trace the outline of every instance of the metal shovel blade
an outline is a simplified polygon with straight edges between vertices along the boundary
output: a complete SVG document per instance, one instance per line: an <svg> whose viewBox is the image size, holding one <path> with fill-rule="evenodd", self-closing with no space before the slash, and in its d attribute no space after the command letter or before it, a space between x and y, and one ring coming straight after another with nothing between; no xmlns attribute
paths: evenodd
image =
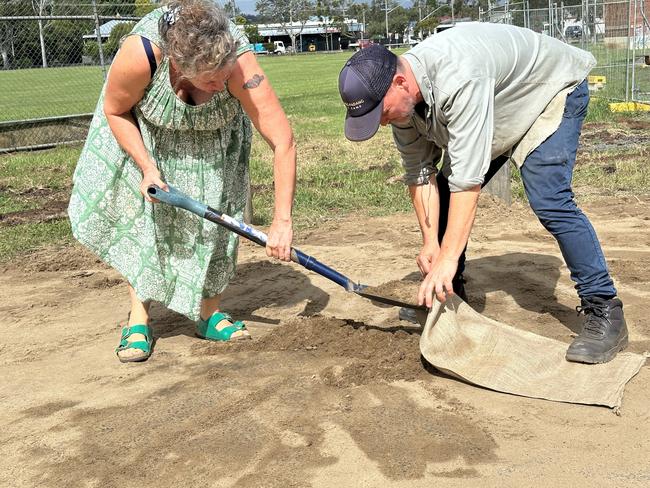
<svg viewBox="0 0 650 488"><path fill-rule="evenodd" d="M374 302L416 310L429 310L425 305L418 305L401 301L394 298L378 295L363 291L368 287L365 285L356 284L353 291L357 294Z"/></svg>

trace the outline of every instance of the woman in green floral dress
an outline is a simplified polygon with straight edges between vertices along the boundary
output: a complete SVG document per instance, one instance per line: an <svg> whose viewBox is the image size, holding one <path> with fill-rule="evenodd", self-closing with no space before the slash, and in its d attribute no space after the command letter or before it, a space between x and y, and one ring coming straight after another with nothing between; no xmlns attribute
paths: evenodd
<svg viewBox="0 0 650 488"><path fill-rule="evenodd" d="M75 172L69 212L74 236L125 277L129 284L131 308L128 324L123 330L117 354L121 361L142 361L151 355L152 333L148 323L149 303L154 300L197 321L197 336L213 340L231 340L251 337L243 324L219 309L220 296L235 272L238 240L234 234L183 210L154 203L145 190L154 183L166 190L166 181L192 197L236 218L242 218L248 187L248 163L252 136L251 121L274 152L275 209L267 246L268 255L288 262L292 237L291 211L295 185L296 148L290 125L273 90L249 48L248 40L211 0L174 0L144 17L124 40L112 65Z"/></svg>

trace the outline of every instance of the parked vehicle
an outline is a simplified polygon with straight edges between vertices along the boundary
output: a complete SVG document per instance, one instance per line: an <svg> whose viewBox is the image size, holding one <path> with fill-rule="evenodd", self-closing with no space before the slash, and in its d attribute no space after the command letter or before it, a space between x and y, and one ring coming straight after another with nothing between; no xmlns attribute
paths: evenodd
<svg viewBox="0 0 650 488"><path fill-rule="evenodd" d="M355 42L351 43L349 43L348 47L349 49L353 49L356 51L366 48L373 44L373 41L369 39L360 39Z"/></svg>
<svg viewBox="0 0 650 488"><path fill-rule="evenodd" d="M250 49L252 50L254 54L265 55L263 54L268 54L268 50L265 47L263 43L255 43L249 45Z"/></svg>
<svg viewBox="0 0 650 488"><path fill-rule="evenodd" d="M447 23L442 23L437 25L434 29L434 34L440 33L448 29L452 28L457 24L449 22Z"/></svg>
<svg viewBox="0 0 650 488"><path fill-rule="evenodd" d="M571 25L565 28L565 37L568 39L579 39L582 37L583 33L582 27L578 25Z"/></svg>
<svg viewBox="0 0 650 488"><path fill-rule="evenodd" d="M283 42L284 41L274 41L274 48L273 53L276 54L286 54L287 50Z"/></svg>

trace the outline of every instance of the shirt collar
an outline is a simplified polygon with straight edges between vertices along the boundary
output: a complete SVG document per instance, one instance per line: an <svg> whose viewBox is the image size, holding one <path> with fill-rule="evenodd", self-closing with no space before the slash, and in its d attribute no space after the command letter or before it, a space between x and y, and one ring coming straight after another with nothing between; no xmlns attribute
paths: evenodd
<svg viewBox="0 0 650 488"><path fill-rule="evenodd" d="M434 102L432 84L427 74L426 70L417 57L412 52L407 52L402 55L405 60L409 63L419 88L423 99L430 109L432 109Z"/></svg>

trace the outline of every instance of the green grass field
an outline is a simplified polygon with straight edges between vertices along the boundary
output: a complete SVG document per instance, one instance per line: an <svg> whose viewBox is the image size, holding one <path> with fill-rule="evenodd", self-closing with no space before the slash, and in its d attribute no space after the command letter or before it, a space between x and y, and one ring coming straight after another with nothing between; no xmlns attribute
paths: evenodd
<svg viewBox="0 0 650 488"><path fill-rule="evenodd" d="M388 214L410 210L411 206L405 186L399 182L401 168L398 155L393 146L390 130L383 127L372 140L362 143L351 143L343 137L344 109L338 94L337 79L340 69L351 53L339 53L281 57L267 56L258 59L279 96L293 127L298 145L298 180L294 211L294 225L298 229L317 225L325 220L337 219L353 213L364 215ZM66 200L69 194L72 174L80 151L80 147L63 147L53 150L0 156L0 215L45 208L52 202ZM3 110L2 117L13 118L45 116L43 104L29 99L27 85L44 82L38 76L45 76L50 87L48 98L56 102L60 114L93 111L103 78L98 68L61 68L49 70L28 70L20 72L0 72L0 86L10 79L15 93L10 97L4 89L0 94L0 103L3 107L11 100L14 111L21 110L21 116L10 116ZM45 244L67 242L71 240L69 227L66 220L42 222L35 220L7 226L0 221L0 262ZM257 134L254 139L251 161L251 176L254 192L255 225L268 225L271 219L273 202L272 179L272 152ZM627 157L629 181L619 182L618 186L643 193L648 191L648 170L644 154ZM582 184L593 184L595 188L611 189L612 177L603 178L603 164L596 157L585 170L576 171L576 178ZM588 120L616 125L618 119L608 111L606 100L592 100ZM516 171L512 178L515 197L524 198ZM85 89L78 87L79 79L86 80Z"/></svg>
<svg viewBox="0 0 650 488"><path fill-rule="evenodd" d="M0 71L0 108L0 121L20 120L36 118L68 115L93 112L102 85L103 77L100 67L67 67L63 68L33 69L5 71Z"/></svg>
<svg viewBox="0 0 650 488"><path fill-rule="evenodd" d="M0 108L0 122L93 112L103 81L101 68L94 66L0 71ZM297 131L304 130L333 134L337 127L321 123L335 114L342 114L337 91L337 76L345 60L352 53L344 52L335 54L321 54L297 56L261 56L257 59L268 75L282 100L286 112L291 115ZM611 97L620 98L625 96L625 66L619 66L613 71L606 67L625 63L625 50L604 49L596 46L592 51L598 60L598 65L592 74L607 75L607 85L595 96L603 98ZM650 87L650 68L644 69L639 66L635 77L641 87Z"/></svg>
<svg viewBox="0 0 650 488"><path fill-rule="evenodd" d="M93 112L103 83L103 75L100 67L93 66L0 71L0 108L0 121L17 120ZM313 104L312 111L320 117L328 116L340 110L336 96L336 80L343 62L351 53L342 53L329 55L322 54L305 56L259 56L258 60L272 81L276 90L282 98L286 112L302 116L307 107L304 100L308 97ZM319 127L317 120L304 120L307 126Z"/></svg>

